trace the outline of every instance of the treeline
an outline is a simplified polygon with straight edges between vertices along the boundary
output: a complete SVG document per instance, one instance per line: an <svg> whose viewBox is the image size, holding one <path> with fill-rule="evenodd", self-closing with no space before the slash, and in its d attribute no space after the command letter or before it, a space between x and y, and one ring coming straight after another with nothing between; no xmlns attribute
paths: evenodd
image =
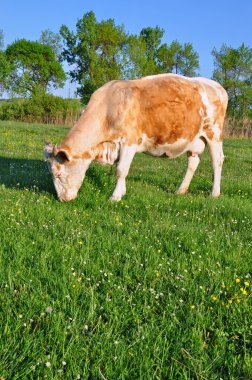
<svg viewBox="0 0 252 380"><path fill-rule="evenodd" d="M123 26L115 24L113 19L104 20L98 22L93 12L88 12L77 22L75 31L71 31L66 25L62 25L58 33L54 33L49 30L43 31L38 41L17 40L3 50L3 31L0 35L0 90L7 91L10 97L19 97L33 100L44 96L53 89L63 87L67 74L77 86L77 93L83 104L87 103L92 93L99 87L110 80L119 79L132 79L155 74L171 72L188 76L200 75L199 56L190 42L182 44L175 39L170 45L162 42L165 31L158 26L143 28L138 35L133 35L126 32ZM219 51L214 47L211 53L215 67L211 77L221 83L228 93L229 99L228 114L232 120L240 119L251 119L252 115L252 49L242 44L238 49L223 44ZM64 72L62 65L63 61L67 62L70 68L68 74ZM7 109L1 115L8 114ZM24 100L24 107L29 108ZM58 111L62 112L60 105ZM20 111L22 115L26 112Z"/></svg>

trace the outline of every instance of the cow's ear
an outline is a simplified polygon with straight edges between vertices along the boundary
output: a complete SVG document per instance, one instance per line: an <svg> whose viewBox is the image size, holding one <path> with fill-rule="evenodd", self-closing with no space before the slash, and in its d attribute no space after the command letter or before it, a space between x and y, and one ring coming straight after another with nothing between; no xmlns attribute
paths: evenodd
<svg viewBox="0 0 252 380"><path fill-rule="evenodd" d="M55 158L60 162L58 163L64 163L68 161L71 161L72 157L68 149L57 148L59 147L55 146L54 149L54 154Z"/></svg>

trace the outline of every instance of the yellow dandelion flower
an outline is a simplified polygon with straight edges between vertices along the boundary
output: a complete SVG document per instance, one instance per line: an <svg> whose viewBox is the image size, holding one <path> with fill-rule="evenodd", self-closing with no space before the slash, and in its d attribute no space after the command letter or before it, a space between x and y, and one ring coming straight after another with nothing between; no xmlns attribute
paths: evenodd
<svg viewBox="0 0 252 380"><path fill-rule="evenodd" d="M83 241L79 241L79 245L83 245Z"/></svg>
<svg viewBox="0 0 252 380"><path fill-rule="evenodd" d="M244 284L247 288L249 286L249 282L245 281Z"/></svg>
<svg viewBox="0 0 252 380"><path fill-rule="evenodd" d="M241 293L245 296L248 294L246 290L245 290Z"/></svg>
<svg viewBox="0 0 252 380"><path fill-rule="evenodd" d="M201 344L201 349L205 349L207 345L205 341L204 340Z"/></svg>
<svg viewBox="0 0 252 380"><path fill-rule="evenodd" d="M240 278L236 278L235 282L238 283L240 283L241 279L240 281Z"/></svg>
<svg viewBox="0 0 252 380"><path fill-rule="evenodd" d="M232 304L233 300L231 299L229 299L228 302L230 304Z"/></svg>
<svg viewBox="0 0 252 380"><path fill-rule="evenodd" d="M156 272L156 276L159 277L160 275L160 273L158 272Z"/></svg>
<svg viewBox="0 0 252 380"><path fill-rule="evenodd" d="M218 297L214 296L212 296L212 300L215 301L219 300L218 299Z"/></svg>
<svg viewBox="0 0 252 380"><path fill-rule="evenodd" d="M195 309L195 305L191 305L191 309L194 310Z"/></svg>
<svg viewBox="0 0 252 380"><path fill-rule="evenodd" d="M240 291L243 292L244 290L243 286L242 288L241 286Z"/></svg>
<svg viewBox="0 0 252 380"><path fill-rule="evenodd" d="M240 299L236 299L236 303L240 303L242 301Z"/></svg>
<svg viewBox="0 0 252 380"><path fill-rule="evenodd" d="M221 286L224 290L226 288L225 284L222 284Z"/></svg>

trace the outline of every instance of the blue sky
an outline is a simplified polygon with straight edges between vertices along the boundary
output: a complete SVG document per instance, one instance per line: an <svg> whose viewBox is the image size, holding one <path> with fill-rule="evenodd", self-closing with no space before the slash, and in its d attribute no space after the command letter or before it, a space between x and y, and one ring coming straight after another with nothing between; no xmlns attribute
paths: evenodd
<svg viewBox="0 0 252 380"><path fill-rule="evenodd" d="M0 28L4 33L5 47L16 39L23 38L34 40L39 39L42 30L49 29L57 33L61 25L64 24L74 31L77 20L90 10L94 11L98 21L112 17L117 25L123 24L127 32L138 34L143 27L149 26L153 27L158 26L166 30L162 42L169 43L176 38L181 43L188 42L192 43L195 50L199 53L200 61L200 74L207 77L211 77L213 66L213 60L211 54L213 47L220 48L223 42L237 49L243 42L248 46L252 47L252 0L212 0L208 1L200 0L191 1L181 0L100 0L45 0L41 1L29 0L17 0L11 1L3 0L0 9ZM56 92L62 96L68 96L69 92L73 96L74 86L67 83L64 89Z"/></svg>

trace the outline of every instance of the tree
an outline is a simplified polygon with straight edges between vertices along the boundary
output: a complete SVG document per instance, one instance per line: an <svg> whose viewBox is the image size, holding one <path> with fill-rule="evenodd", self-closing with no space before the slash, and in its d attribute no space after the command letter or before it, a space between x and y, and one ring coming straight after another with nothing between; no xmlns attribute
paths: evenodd
<svg viewBox="0 0 252 380"><path fill-rule="evenodd" d="M6 57L6 55L4 51L2 50L4 46L4 37L3 32L4 31L0 30L0 94L1 96L5 88L8 77L10 73L10 69L11 69L10 65Z"/></svg>
<svg viewBox="0 0 252 380"><path fill-rule="evenodd" d="M224 44L223 44L219 52L215 47L212 52L214 58L214 63L215 69L213 73L213 78L221 83L228 93L229 97L229 104L228 111L231 116L245 116L251 112L252 98L251 99L252 71L252 49L251 49L243 44L239 48L235 49Z"/></svg>
<svg viewBox="0 0 252 380"><path fill-rule="evenodd" d="M0 49L2 49L4 45L4 40L3 31L4 30L0 29Z"/></svg>
<svg viewBox="0 0 252 380"><path fill-rule="evenodd" d="M23 39L21 39L8 46L6 50L6 56L12 67L11 73L8 82L7 88L9 92L25 97L30 96L34 96L45 93L51 86L56 89L56 88L63 87L66 76L60 63L55 59L55 55L51 47L47 45L43 45L38 42L34 42Z"/></svg>
<svg viewBox="0 0 252 380"><path fill-rule="evenodd" d="M126 79L132 79L142 77L148 75L156 74L159 73L156 59L158 47L160 44L164 31L158 27L153 28L149 27L142 29L139 36L135 35L129 35L126 46L126 59L124 75Z"/></svg>
<svg viewBox="0 0 252 380"><path fill-rule="evenodd" d="M127 42L125 62L124 71L124 75L125 79L133 79L138 78L144 76L146 71L148 71L148 62L146 52L146 45L140 37L136 35L130 35Z"/></svg>
<svg viewBox="0 0 252 380"><path fill-rule="evenodd" d="M215 48L213 49L212 54L214 58L214 67L213 78L221 84L226 90L229 96L228 113L230 116L241 117L252 116L252 49L248 47L243 43L241 46L235 49L225 44L224 43L219 51Z"/></svg>
<svg viewBox="0 0 252 380"><path fill-rule="evenodd" d="M148 64L144 73L144 75L158 74L157 60L156 62L158 48L161 42L161 40L164 34L164 30L156 26L155 28L147 27L148 28L143 28L140 33L140 37L143 41L145 43L146 49L146 60Z"/></svg>
<svg viewBox="0 0 252 380"><path fill-rule="evenodd" d="M114 20L110 19L103 21L97 22L94 12L88 12L76 23L76 32L72 32L64 25L60 28L60 33L63 38L65 46L62 53L62 58L68 62L72 67L69 73L72 81L76 81L79 85L78 92L86 103L94 91L109 80L120 79L131 79L164 72L170 72L174 71L184 75L194 75L196 70L199 66L198 59L198 55L193 49L192 44L184 44L184 47L175 40L169 48L166 44L160 46L162 38L164 34L164 30L157 26L155 28L149 27L143 28L139 35L127 35L122 26L116 26Z"/></svg>
<svg viewBox="0 0 252 380"><path fill-rule="evenodd" d="M50 46L54 52L57 59L61 58L60 57L63 46L61 41L62 41L61 37L59 33L55 33L50 30L51 29L47 29L41 32L40 40L39 38L38 42L41 44Z"/></svg>
<svg viewBox="0 0 252 380"><path fill-rule="evenodd" d="M158 64L160 72L174 72L172 73L188 76L196 76L196 70L199 69L199 56L197 52L195 52L191 43L185 43L184 45L180 44L176 39L170 46L164 44L158 49L157 56Z"/></svg>
<svg viewBox="0 0 252 380"><path fill-rule="evenodd" d="M76 23L76 33L72 32L64 25L60 28L60 35L62 36L65 46L62 53L62 58L68 62L72 67L69 73L72 81L76 81L79 85L78 92L84 102L88 101L92 93L99 87L110 80L117 79L122 79L124 75L125 51L127 39L127 35L124 30L123 26L116 26L113 19L109 19L104 21L98 22L93 12L88 12Z"/></svg>

